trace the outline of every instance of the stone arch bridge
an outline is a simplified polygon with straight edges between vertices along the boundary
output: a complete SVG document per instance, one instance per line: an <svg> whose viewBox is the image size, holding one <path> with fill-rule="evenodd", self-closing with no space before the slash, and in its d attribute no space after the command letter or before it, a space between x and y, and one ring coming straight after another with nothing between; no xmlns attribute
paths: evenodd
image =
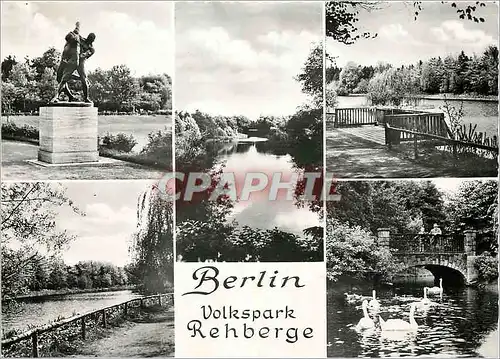
<svg viewBox="0 0 500 359"><path fill-rule="evenodd" d="M476 232L472 230L466 230L460 235L404 234L391 234L389 229L383 228L378 229L378 245L382 247L390 248L396 257L405 269L414 268L424 268L430 271L434 276L436 286L440 277L444 283L462 283L468 285L473 284L477 278L477 271L474 267L474 261L476 257Z"/></svg>

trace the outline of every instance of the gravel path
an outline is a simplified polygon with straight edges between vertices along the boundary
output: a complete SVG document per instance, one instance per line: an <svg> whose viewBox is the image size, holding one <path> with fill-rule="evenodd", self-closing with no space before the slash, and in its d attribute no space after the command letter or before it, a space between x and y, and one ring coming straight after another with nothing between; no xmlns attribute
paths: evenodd
<svg viewBox="0 0 500 359"><path fill-rule="evenodd" d="M111 334L104 338L96 340L86 347L78 357L82 356L109 357L153 357L162 356L173 357L175 349L174 338L174 311L172 307L170 310L153 314L151 317L144 321L128 322L121 326L112 330Z"/></svg>

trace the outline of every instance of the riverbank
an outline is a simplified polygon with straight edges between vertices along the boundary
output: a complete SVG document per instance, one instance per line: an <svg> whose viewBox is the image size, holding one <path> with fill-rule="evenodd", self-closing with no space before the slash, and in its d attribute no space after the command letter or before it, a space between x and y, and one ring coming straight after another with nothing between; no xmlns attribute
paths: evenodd
<svg viewBox="0 0 500 359"><path fill-rule="evenodd" d="M78 289L71 289L51 290L47 289L38 291L34 291L24 295L14 297L8 299L17 300L39 299L73 294L91 293L112 292L127 290L134 290L136 287L132 285L130 286L123 286L108 288L100 288Z"/></svg>

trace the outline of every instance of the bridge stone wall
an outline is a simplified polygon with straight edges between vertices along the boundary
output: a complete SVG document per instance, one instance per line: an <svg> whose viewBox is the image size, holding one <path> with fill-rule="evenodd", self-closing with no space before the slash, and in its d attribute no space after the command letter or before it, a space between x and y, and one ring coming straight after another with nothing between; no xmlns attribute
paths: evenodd
<svg viewBox="0 0 500 359"><path fill-rule="evenodd" d="M464 233L464 253L430 253L426 252L418 253L397 253L396 255L405 268L418 267L424 267L428 269L436 275L434 268L444 267L455 270L460 273L466 285L473 284L477 278L477 271L474 267L474 261L476 257L476 232L473 230L466 230ZM391 235L389 229L385 228L378 229L377 242L378 246L389 248Z"/></svg>

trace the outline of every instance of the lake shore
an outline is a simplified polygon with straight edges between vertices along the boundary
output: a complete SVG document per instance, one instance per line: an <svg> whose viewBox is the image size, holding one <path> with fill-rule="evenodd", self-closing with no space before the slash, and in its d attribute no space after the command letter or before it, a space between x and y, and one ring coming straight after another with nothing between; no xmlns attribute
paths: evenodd
<svg viewBox="0 0 500 359"><path fill-rule="evenodd" d="M485 96L479 96L472 94L463 94L459 95L455 94L423 94L421 95L415 95L415 99L439 100L466 101L491 102L498 102L498 96L493 95ZM368 95L366 92L361 94L350 94L343 97L367 97Z"/></svg>
<svg viewBox="0 0 500 359"><path fill-rule="evenodd" d="M51 290L47 289L38 291L34 291L24 295L18 296L11 298L13 300L19 300L38 299L57 296L86 293L114 292L119 291L127 290L131 290L135 289L135 286L118 286L120 287L104 288L100 288L78 289L71 289Z"/></svg>

